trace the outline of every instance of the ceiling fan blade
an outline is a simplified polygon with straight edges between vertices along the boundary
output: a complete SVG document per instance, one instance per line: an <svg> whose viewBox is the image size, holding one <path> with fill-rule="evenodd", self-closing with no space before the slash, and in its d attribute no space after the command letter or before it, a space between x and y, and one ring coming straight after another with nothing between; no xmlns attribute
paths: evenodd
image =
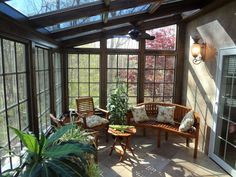
<svg viewBox="0 0 236 177"><path fill-rule="evenodd" d="M140 38L148 40L154 40L155 38L155 36L151 36L151 35L145 32L141 34Z"/></svg>
<svg viewBox="0 0 236 177"><path fill-rule="evenodd" d="M151 36L151 35L145 32L141 33L143 32L140 32L140 30L136 28L133 29L128 32L128 33L132 40L133 39L139 41L140 39L153 40L155 39L155 36Z"/></svg>

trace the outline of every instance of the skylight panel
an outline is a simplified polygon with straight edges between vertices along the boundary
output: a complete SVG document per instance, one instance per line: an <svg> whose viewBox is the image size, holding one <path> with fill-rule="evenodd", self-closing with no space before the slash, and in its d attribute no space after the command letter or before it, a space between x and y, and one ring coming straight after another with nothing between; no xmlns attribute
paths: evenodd
<svg viewBox="0 0 236 177"><path fill-rule="evenodd" d="M59 0L11 0L6 2L9 5L26 16L32 16L49 12L56 11L62 9L73 7L86 4L97 2L100 2L101 0Z"/></svg>
<svg viewBox="0 0 236 177"><path fill-rule="evenodd" d="M121 10L109 12L108 17L109 19L121 16L129 15L138 13L146 11L150 6L150 4L145 4L147 5L143 5L131 8Z"/></svg>
<svg viewBox="0 0 236 177"><path fill-rule="evenodd" d="M103 20L102 19L101 15L95 15L97 16L86 17L74 20L73 20L66 22L60 23L52 26L46 27L47 30L51 32L59 31L59 30L67 28L75 27L80 26L91 23L99 21Z"/></svg>

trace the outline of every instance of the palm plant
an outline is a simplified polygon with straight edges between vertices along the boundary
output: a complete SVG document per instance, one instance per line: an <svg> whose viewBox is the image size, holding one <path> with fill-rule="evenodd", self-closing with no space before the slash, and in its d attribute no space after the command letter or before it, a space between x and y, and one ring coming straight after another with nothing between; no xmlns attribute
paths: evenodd
<svg viewBox="0 0 236 177"><path fill-rule="evenodd" d="M0 176L11 176L12 172L18 173L20 177L82 177L89 177L89 168L90 170L89 164L85 157L85 154L92 154L96 151L91 145L82 143L74 140L70 140L66 141L60 140L64 135L74 128L75 125L68 125L59 129L47 139L43 133L38 140L33 134L26 133L12 127L11 128L16 134L20 139L26 148L26 152L24 156L24 166L11 170L9 170L1 174Z"/></svg>

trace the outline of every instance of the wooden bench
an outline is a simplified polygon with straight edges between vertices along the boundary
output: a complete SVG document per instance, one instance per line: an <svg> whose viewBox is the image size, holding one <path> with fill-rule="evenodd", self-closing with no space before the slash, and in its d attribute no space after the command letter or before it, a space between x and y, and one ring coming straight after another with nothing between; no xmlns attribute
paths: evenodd
<svg viewBox="0 0 236 177"><path fill-rule="evenodd" d="M178 130L180 125L181 121L187 112L189 112L191 109L187 107L181 105L169 103L161 103L163 102L156 103L152 102L154 103L141 103L136 106L138 106L145 105L145 109L147 114L150 119L150 120L142 122L135 122L133 118L132 112L130 110L127 114L127 121L128 125L132 125L136 127L140 127L144 129L144 135L145 133L145 129L148 128L152 128L157 130L157 147L160 147L161 136L160 138L161 131L164 131L166 140L168 139L168 132L174 133L181 136L186 138L186 146L189 147L189 138L195 139L194 154L194 158L198 157L197 156L198 142L199 132L199 128L200 118L196 112L194 112L194 123L193 128L186 132L181 132ZM158 112L158 108L159 104L161 106L175 106L174 118L175 124L176 125L174 125L163 123L158 122L154 120L157 116Z"/></svg>

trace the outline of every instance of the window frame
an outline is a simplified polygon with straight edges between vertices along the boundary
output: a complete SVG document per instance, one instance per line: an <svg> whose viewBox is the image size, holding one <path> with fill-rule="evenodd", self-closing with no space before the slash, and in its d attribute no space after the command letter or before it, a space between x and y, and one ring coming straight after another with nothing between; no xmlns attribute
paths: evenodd
<svg viewBox="0 0 236 177"><path fill-rule="evenodd" d="M29 111L30 97L28 93L29 89L29 85L28 74L29 73L27 60L28 58L27 52L28 46L27 42L23 40L23 41L16 39L9 38L5 36L0 36L0 43L1 57L0 55L1 61L2 73L0 73L0 77L2 78L2 83L4 98L4 104L3 102L4 107L0 112L4 117L5 118L5 122L7 138L7 143L3 146L10 150L14 147L11 143L17 141L18 144L19 142L19 150L22 150L23 147L21 142L16 140L18 140L16 135L12 133L13 137L9 136L11 135L9 134L14 132L8 127L9 125L9 112L14 109L16 108L17 114L14 118L17 118L18 122L19 129L25 131L25 130L29 130L31 127L29 117L30 119ZM14 48L14 71L10 72L6 72L5 67L6 67L5 63L6 57L4 53L4 41L8 41L14 45L10 46ZM6 81L6 77L8 76L15 76L15 86L16 90L15 94L16 98L15 103L9 106L7 102L8 102L6 90L7 90ZM21 45L23 49L24 49L21 57L22 57L24 63L23 70L19 71L18 63L19 65L18 57L20 57L16 50L18 50L17 45ZM27 124L25 127L22 127L23 123L22 120L23 114L20 110L22 105L25 105L24 109L26 114L26 118ZM19 89L20 91L21 89L20 76L24 76L23 82L24 86L23 85L24 91L23 89L24 94L23 98L21 98ZM9 166L5 168L14 168L12 157L8 157L9 164ZM0 171L3 171L2 161L1 163L0 161ZM19 159L17 163L21 164L23 160ZM9 153L4 153L7 154Z"/></svg>

